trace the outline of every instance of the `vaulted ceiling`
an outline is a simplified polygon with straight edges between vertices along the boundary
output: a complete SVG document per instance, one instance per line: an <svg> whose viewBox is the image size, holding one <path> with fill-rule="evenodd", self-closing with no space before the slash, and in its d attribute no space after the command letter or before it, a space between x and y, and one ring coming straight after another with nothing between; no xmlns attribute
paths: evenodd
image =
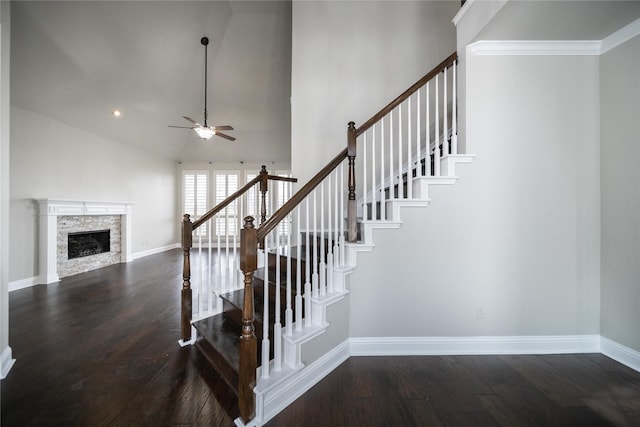
<svg viewBox="0 0 640 427"><path fill-rule="evenodd" d="M11 7L11 105L175 161L258 162L288 162L290 157L291 35L291 1L188 1L13 1ZM495 18L500 33L482 32L480 38L569 39L601 39L637 17L640 10L639 1L592 1L542 2L510 1ZM202 36L209 36L209 124L232 125L236 130L228 132L237 138L234 143L215 137L208 141L201 140L190 129L168 129L167 125L188 125L182 115L203 121L204 49L200 43ZM111 114L116 107L123 112L117 120Z"/></svg>
<svg viewBox="0 0 640 427"><path fill-rule="evenodd" d="M70 1L12 2L11 11L11 105L175 161L257 162L290 160L291 3L287 1ZM188 116L202 122L204 105L204 49L199 40L204 36L209 37L208 66L208 98L209 124L234 126L235 130L227 132L238 139L232 142L216 137L204 142L192 130L167 128L168 125L189 125L181 116ZM114 109L122 110L122 116L116 119L111 115Z"/></svg>

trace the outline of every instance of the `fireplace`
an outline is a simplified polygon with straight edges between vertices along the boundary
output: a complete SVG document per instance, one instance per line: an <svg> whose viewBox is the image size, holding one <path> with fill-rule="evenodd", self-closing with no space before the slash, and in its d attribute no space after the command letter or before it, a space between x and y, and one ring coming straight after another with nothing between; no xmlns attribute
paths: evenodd
<svg viewBox="0 0 640 427"><path fill-rule="evenodd" d="M110 252L110 229L96 231L68 233L68 254L67 259L74 259L98 254L106 252Z"/></svg>
<svg viewBox="0 0 640 427"><path fill-rule="evenodd" d="M39 204L39 265L40 275L37 283L46 284L57 282L60 278L122 262L132 262L131 242L132 204L116 202L90 202L40 199Z"/></svg>

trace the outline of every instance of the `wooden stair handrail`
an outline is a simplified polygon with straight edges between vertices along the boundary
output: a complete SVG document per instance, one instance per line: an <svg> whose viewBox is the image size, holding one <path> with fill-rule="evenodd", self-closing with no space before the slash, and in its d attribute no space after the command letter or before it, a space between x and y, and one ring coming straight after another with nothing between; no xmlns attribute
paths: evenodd
<svg viewBox="0 0 640 427"><path fill-rule="evenodd" d="M192 230L196 230L196 229L214 216L221 211L251 188L257 183L261 181L262 177L258 175L238 190L219 203L202 216L197 220L193 222Z"/></svg>
<svg viewBox="0 0 640 427"><path fill-rule="evenodd" d="M238 190L229 196L206 213L192 224L192 231L196 229L221 211L234 201L241 196L256 184L262 181L262 172ZM267 175L268 180L292 182L297 182L296 178L283 177L274 175Z"/></svg>
<svg viewBox="0 0 640 427"><path fill-rule="evenodd" d="M347 149L345 148L332 160L312 178L299 190L265 222L258 228L257 238L259 242L266 237L286 216L290 214L293 210L314 189L347 157Z"/></svg>
<svg viewBox="0 0 640 427"><path fill-rule="evenodd" d="M419 89L441 72L453 64L458 58L456 51L429 72L404 92L368 120L356 129L356 136L359 136L370 128L381 119L391 112L395 108L407 99Z"/></svg>
<svg viewBox="0 0 640 427"><path fill-rule="evenodd" d="M240 417L245 424L255 417L256 404L254 390L256 383L257 355L257 340L254 327L255 315L253 288L253 276L258 264L257 259L258 245L317 187L344 161L348 158L348 237L347 241L352 242L356 241L356 183L355 174L356 140L358 135L362 134L437 75L457 61L457 53L456 51L356 130L354 122L349 122L347 133L347 147L337 155L300 189L267 220L263 213L261 226L256 230L253 217L247 216L240 234L240 268L244 276L244 296L242 316L242 335L240 339L239 396L239 407ZM269 176L263 166L261 174L194 223L193 230L221 210L259 181L265 190L268 179L292 182L297 182L296 179L283 177ZM188 303L183 303L183 311L190 309L191 301L182 299ZM188 250L185 250L185 264L188 268ZM185 223L188 231L188 215L185 215ZM184 282L189 285L188 279Z"/></svg>
<svg viewBox="0 0 640 427"><path fill-rule="evenodd" d="M322 169L306 184L266 221L258 228L257 238L261 242L277 225L281 221L292 212L294 208L336 168L344 159L349 158L351 163L355 157L355 138L363 133L403 102L438 74L453 64L458 59L457 52L454 52L415 83L353 132L350 132L348 141L350 146L342 151L330 162ZM349 188L350 200L355 193L355 177L350 177L349 182L354 184L353 188ZM352 172L353 166L350 165L349 171ZM352 125L350 122L350 130Z"/></svg>
<svg viewBox="0 0 640 427"><path fill-rule="evenodd" d="M298 181L298 179L296 178L279 176L275 175L268 175L268 179L270 180L279 181L292 182L294 183Z"/></svg>

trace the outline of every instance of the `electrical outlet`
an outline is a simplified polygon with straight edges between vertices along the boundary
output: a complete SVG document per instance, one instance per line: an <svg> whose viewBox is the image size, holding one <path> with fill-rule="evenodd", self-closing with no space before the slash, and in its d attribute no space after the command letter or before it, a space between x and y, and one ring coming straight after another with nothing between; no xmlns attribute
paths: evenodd
<svg viewBox="0 0 640 427"><path fill-rule="evenodd" d="M485 311L484 307L480 306L476 306L476 318L479 319L486 319L487 317L486 311Z"/></svg>

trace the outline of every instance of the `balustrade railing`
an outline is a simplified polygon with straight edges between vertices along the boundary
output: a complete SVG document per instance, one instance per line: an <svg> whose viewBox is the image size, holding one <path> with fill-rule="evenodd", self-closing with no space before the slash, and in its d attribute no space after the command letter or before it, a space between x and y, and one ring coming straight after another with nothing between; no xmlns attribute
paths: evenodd
<svg viewBox="0 0 640 427"><path fill-rule="evenodd" d="M296 179L281 176L269 175L264 165L258 175L206 213L192 222L189 214L184 214L182 225L183 273L181 343L191 342L191 320L202 318L221 312L222 307L221 294L240 288L242 281L239 273L241 259L239 255L241 219L248 214L259 216L261 222L266 221L267 210L273 208L275 194L286 197L291 194L290 184ZM269 182L276 182L277 191L269 190ZM192 265L197 274L191 276Z"/></svg>
<svg viewBox="0 0 640 427"><path fill-rule="evenodd" d="M356 130L357 144L360 153L358 175L362 177L358 196L358 211L364 220L389 220L384 204L387 199L410 199L415 196L413 177L439 177L446 173L441 169L442 159L448 156L458 154L457 127L456 53L454 53L411 87Z"/></svg>
<svg viewBox="0 0 640 427"><path fill-rule="evenodd" d="M391 220L385 208L386 200L414 198L413 177L438 177L442 175L441 162L446 156L457 154L456 67L457 55L454 53L370 119L358 128L350 121L347 131L347 147L342 151L269 217L264 213L267 205L264 196L268 179L284 179L269 176L264 169L259 176L233 195L237 198L258 182L263 196L261 220L258 227L254 216L246 215L239 239L240 248L238 262L243 278L240 284L244 289L244 303L242 315L242 334L239 345L240 361L238 385L240 418L246 423L255 416L254 386L262 381L267 381L287 366L295 367L300 363L288 343L294 342L306 329L321 325L324 321L314 309L313 303L345 290L344 280L337 280L339 271L348 266L347 251L348 243L357 241L359 213L364 220ZM182 340L190 340L191 293L189 256L194 229L222 210L217 207L193 224L186 215L183 224L184 275ZM254 307L254 276L261 274L263 281L263 307ZM254 323L256 309L262 311L261 353L258 357L258 345ZM356 146L361 152L360 164L356 170ZM356 188L356 176L362 176L362 186Z"/></svg>
<svg viewBox="0 0 640 427"><path fill-rule="evenodd" d="M247 319L240 343L240 360L245 360L247 371L241 370L239 397L241 418L246 421L251 419L255 406L252 385L256 383L256 374L258 359L256 337L253 327L253 278L262 263L263 295L262 317L263 324L259 375L260 380L268 380L272 375L281 371L284 365L297 366L295 353L286 351L285 340L291 340L305 328L321 325L322 320L313 315L312 300L343 289L343 284L335 284L335 269L345 266L345 206L349 204L348 195L345 185L345 169L351 158L345 149L317 174L256 230L252 216L246 217L241 239L242 269L244 276L245 308L242 320ZM260 241L263 248L257 250ZM270 292L276 293L270 299Z"/></svg>

